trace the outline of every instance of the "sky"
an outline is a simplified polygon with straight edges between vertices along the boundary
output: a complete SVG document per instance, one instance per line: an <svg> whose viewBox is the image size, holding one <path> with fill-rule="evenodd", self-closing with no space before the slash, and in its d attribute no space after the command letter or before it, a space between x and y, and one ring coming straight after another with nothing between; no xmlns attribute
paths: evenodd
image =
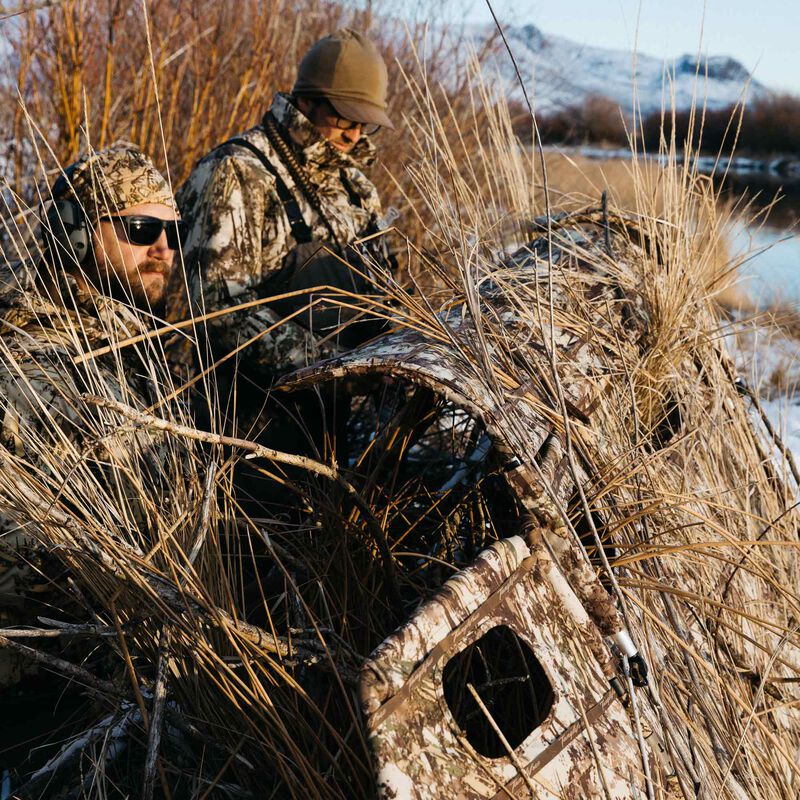
<svg viewBox="0 0 800 800"><path fill-rule="evenodd" d="M800 0L655 0L572 0L565 2L550 0L490 0L502 23L517 25L534 24L544 32L563 36L584 44L621 49L633 49L638 37L638 52L670 60L684 53L733 56L770 89L800 94ZM470 0L465 19L471 22L491 22L491 16L484 0Z"/></svg>

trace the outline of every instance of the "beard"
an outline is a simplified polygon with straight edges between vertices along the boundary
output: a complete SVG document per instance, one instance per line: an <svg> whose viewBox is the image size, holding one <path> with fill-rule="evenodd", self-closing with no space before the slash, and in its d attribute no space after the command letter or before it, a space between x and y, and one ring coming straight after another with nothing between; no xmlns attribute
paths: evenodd
<svg viewBox="0 0 800 800"><path fill-rule="evenodd" d="M137 266L135 272L124 275L127 285L120 282L119 289L122 295L119 299L125 300L140 310L161 315L166 305L166 291L172 267L168 262L149 258Z"/></svg>

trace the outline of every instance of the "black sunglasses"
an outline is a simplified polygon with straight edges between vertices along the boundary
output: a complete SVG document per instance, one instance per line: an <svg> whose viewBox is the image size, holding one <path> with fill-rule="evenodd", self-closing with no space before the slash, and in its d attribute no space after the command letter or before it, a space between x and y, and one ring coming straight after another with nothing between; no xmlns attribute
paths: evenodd
<svg viewBox="0 0 800 800"><path fill-rule="evenodd" d="M117 215L109 215L99 218L103 220L108 220L121 223L129 242L136 245L145 246L153 245L159 238L162 232L166 230L167 246L173 250L178 250L181 244L185 241L188 230L186 223L182 220L163 220L152 216L134 215L127 216Z"/></svg>

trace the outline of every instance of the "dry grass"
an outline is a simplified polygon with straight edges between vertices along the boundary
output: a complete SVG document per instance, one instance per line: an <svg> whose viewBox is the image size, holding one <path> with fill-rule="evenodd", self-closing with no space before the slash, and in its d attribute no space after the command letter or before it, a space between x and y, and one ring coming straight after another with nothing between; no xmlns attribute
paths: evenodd
<svg viewBox="0 0 800 800"><path fill-rule="evenodd" d="M645 161L633 171L630 159L592 159L574 153L550 150L545 154L552 206L557 210L575 210L597 202L603 191L607 191L611 204L619 209L632 209L642 202L641 197L647 198L653 214L663 216L666 199L661 185L670 180L668 173L670 167L664 168L654 161ZM751 298L738 282L738 265L742 258L733 259L729 245L735 219L748 217L750 211L736 207L729 201L722 201L715 193L710 179L695 175L693 205L695 218L693 222L699 234L708 238L706 242L696 244L704 252L703 269L717 304L724 310L753 311L754 307Z"/></svg>
<svg viewBox="0 0 800 800"><path fill-rule="evenodd" d="M655 171L635 160L630 168L630 192L619 212L636 220L636 236L613 240L619 257L613 268L596 249L589 257L576 245L576 253L615 275L623 285L632 278L648 319L644 336L634 343L607 340L609 372L599 411L589 431L575 425L575 450L588 455L594 480L589 502L607 520L623 550L621 582L629 610L662 676L651 698L654 713L695 738L686 745L695 753L712 797L790 797L797 791L798 698L791 686L798 659L797 616L796 480L780 457L777 472L773 465L774 449L752 430L745 404L734 389L732 366L718 342L714 298L721 276L719 253L726 223L706 179L676 163L674 147L666 147L667 167ZM535 156L518 149L511 138L492 131L495 148L458 170L462 158L427 159L415 176L419 192L440 214L432 233L457 260L465 287L479 283L482 274L495 274L493 263L483 255L509 246L497 234L508 229L505 210L513 209L523 216L538 206L532 188L545 182ZM490 360L480 351L474 354L487 386L525 384L525 373L507 373L508 363L499 354ZM588 337L603 335L604 310L578 300L573 323ZM680 422L666 447L660 447L664 417L673 406L680 411ZM522 295L515 307L528 310L534 330L542 324L534 310L548 299ZM430 152L446 153L446 144L423 124L419 136ZM576 277L556 271L551 281L563 291ZM493 191L486 191L474 178L487 173L494 177ZM486 341L502 340L502 333L486 321Z"/></svg>
<svg viewBox="0 0 800 800"><path fill-rule="evenodd" d="M580 164L520 148L504 104L487 103L488 90L475 74L454 100L416 69L411 48L406 71L395 79L409 117L400 135L414 156L395 171L393 185L409 228L406 269L421 293L391 289L398 324L445 342L449 335L438 309L464 302L482 335L459 342L476 382L501 399L530 382L553 389L535 408L564 434L589 477L583 485L587 500L620 551L614 566L630 625L653 667L652 687L639 695L640 713L663 741L686 797L698 781L706 797L788 800L799 795L800 665L796 483L771 443L753 429L721 344L714 297L726 284L725 218L707 181L679 164L665 143L666 166ZM272 454L252 461L299 499L276 516L274 507L256 514L233 489L234 470L252 447L220 439L214 429L195 432L166 372L160 339L139 341L137 360L154 371L158 425L135 396L123 397L135 411L120 409L114 387L85 359L77 367L96 397L83 412L92 449L34 438L25 457L1 451L0 496L5 507L73 579L61 608L66 621L97 626L88 646L60 652L83 669L79 680L90 699L64 735L88 738L64 772L87 777L83 795L100 798L142 794L158 689L166 687L170 699L156 773L174 796L372 797L374 790L367 748L353 688L357 666L416 604L514 521L500 474L489 465L475 480L441 493L443 467L471 452L484 428L421 389L401 399L384 383L363 396L353 463L297 471ZM550 268L541 282L521 282L497 268L497 258L527 241L533 219L549 211L596 205L609 186L612 257L603 243L602 214L586 227L568 218L550 226L572 237L592 230L590 241L553 234L567 266ZM594 388L598 403L589 425L571 419L559 397L576 377L569 362L545 359L514 337L521 330L546 350L554 323L586 338L603 369L578 377ZM201 125L181 140L177 118L164 126L173 176L187 169L195 155L235 122L207 114L215 99L176 91L174 97L197 104ZM151 118L146 59L134 103L99 115L109 137L132 130L144 145L162 152L157 120L170 121L170 105ZM184 60L154 37L162 91L179 63L201 94L205 70L221 66L190 47ZM589 297L580 290L589 280L576 262L626 291L638 313L632 333L609 310L607 293ZM520 322L512 329L484 310L477 288L490 278L501 285ZM68 36L71 23L55 11L50 29L27 34ZM231 57L242 75L258 60L243 44ZM520 420L508 414L502 435L521 448ZM129 750L123 758L107 733L122 724ZM339 11L322 4L311 18L327 26ZM674 782L653 788L653 797L680 797ZM48 117L43 87L30 118ZM76 331L69 352L84 354L88 345ZM161 464L157 488L151 483L153 447ZM11 370L19 357L2 343L1 356ZM40 410L46 431L59 431L46 406ZM160 7L153 5L150 28L157 32ZM57 158L72 158L68 136ZM80 77L66 98L83 93ZM89 7L68 2L64 14ZM232 35L219 20L216 35ZM679 421L663 423L675 407Z"/></svg>

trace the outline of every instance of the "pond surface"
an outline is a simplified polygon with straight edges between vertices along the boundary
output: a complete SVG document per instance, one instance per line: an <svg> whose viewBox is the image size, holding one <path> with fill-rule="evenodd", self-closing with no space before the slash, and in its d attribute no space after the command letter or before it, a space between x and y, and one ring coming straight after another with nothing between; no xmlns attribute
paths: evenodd
<svg viewBox="0 0 800 800"><path fill-rule="evenodd" d="M782 304L795 305L800 311L800 234L796 231L766 225L760 228L752 228L743 224L735 236L734 247L736 252L749 252L750 256L740 270L743 288L759 306Z"/></svg>
<svg viewBox="0 0 800 800"><path fill-rule="evenodd" d="M733 245L735 254L750 253L741 270L743 287L760 306L779 304L795 305L800 311L800 181L782 185L774 181L764 181L749 175L745 176L732 176L726 180L726 189L733 197L751 202L751 216L769 205L775 197L779 198L766 217L766 221L760 224L760 220L749 225L743 221L735 233Z"/></svg>
<svg viewBox="0 0 800 800"><path fill-rule="evenodd" d="M710 157L701 157L696 164L700 171L712 175L722 190L723 196L737 202L742 212L742 221L735 230L732 256L749 254L741 269L742 287L758 305L767 306L777 303L793 305L800 310L800 160L779 158L760 160L737 157L723 162ZM595 147L585 147L578 150L585 157L602 160L631 158L628 150L611 150ZM756 218L751 225L746 221ZM726 167L727 175L721 176Z"/></svg>

